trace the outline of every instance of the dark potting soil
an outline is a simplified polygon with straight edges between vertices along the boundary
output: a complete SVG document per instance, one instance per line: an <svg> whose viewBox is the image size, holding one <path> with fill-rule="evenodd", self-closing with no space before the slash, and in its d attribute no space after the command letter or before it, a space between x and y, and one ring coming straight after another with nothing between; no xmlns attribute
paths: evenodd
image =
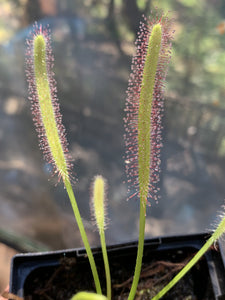
<svg viewBox="0 0 225 300"><path fill-rule="evenodd" d="M80 291L95 291L93 280L89 265L87 261L79 262L73 257L61 259L58 266L50 267L42 267L32 272L26 280L24 288L25 300L68 300L76 293ZM152 260L153 254L149 253L143 257L143 266L136 299L141 300L151 299L155 294L171 280L193 255L193 249L191 250L167 251L159 254L155 254ZM161 299L168 300L213 300L214 298L206 261L204 258L199 261L171 291ZM131 255L115 257L109 256L112 281L112 299L117 300L122 300L127 299L132 280L134 268L135 256ZM106 293L105 288L105 282L104 267L101 260L96 260L104 295Z"/></svg>

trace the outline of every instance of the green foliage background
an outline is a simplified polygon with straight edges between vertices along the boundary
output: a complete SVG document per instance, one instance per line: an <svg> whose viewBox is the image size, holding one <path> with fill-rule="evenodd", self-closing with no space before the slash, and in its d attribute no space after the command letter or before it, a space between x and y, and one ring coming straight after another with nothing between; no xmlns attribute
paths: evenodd
<svg viewBox="0 0 225 300"><path fill-rule="evenodd" d="M225 5L224 1L218 0L165 0L158 1L138 0L129 2L132 7L131 2L136 2L138 10L137 15L141 15L142 13L149 14L145 9L147 5L152 8L156 7L161 8L166 12L167 10L171 11L170 15L174 17L175 41L174 41L172 65L170 69L168 81L168 91L180 97L189 97L193 100L203 103L208 103L225 107L224 96L225 98L225 88L224 84L225 72L225 35L218 32L217 27L225 17ZM85 1L78 1L77 5L82 12L86 16L90 14L101 21L107 18L110 0L87 0ZM135 33L130 30L126 19L123 14L124 10L123 5L121 0L115 0L114 6L114 16L120 40L123 43L131 41L135 38ZM74 6L71 1L71 8ZM100 22L101 26L105 23Z"/></svg>
<svg viewBox="0 0 225 300"><path fill-rule="evenodd" d="M176 31L173 50L174 52L168 80L168 91L180 97L185 96L202 103L210 103L224 107L225 88L224 84L225 70L225 34L220 34L216 27L221 23L225 17L225 3L221 0L163 0L159 1L155 0L132 0L128 1L116 0L79 0L75 1L71 0L65 1L57 1L57 6L61 9L67 9L73 14L85 18L88 22L89 18L96 19L96 27L89 28L89 33L95 35L101 32L110 37L118 40L122 47L128 42L132 48L132 43L135 37L135 33L129 24L131 15L135 16L133 23L137 26L137 23L143 13L149 16L150 12L150 8L157 7L165 11L169 10L175 19L174 28ZM0 5L2 16L0 23L0 43L8 39L19 27L24 26L24 17L23 13L32 1L26 0L1 0ZM127 16L126 3L131 7L131 14ZM11 18L13 13L13 18L11 22L7 21Z"/></svg>

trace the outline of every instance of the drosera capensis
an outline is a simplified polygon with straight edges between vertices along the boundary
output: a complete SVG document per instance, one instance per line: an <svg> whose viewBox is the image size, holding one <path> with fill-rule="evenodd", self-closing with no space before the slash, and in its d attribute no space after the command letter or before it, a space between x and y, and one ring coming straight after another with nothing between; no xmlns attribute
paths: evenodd
<svg viewBox="0 0 225 300"><path fill-rule="evenodd" d="M167 16L159 12L153 19L146 19L141 25L136 43L137 51L133 59L132 72L130 76L125 111L126 115L124 119L125 127L125 137L126 153L125 161L129 187L129 198L138 198L140 202L140 216L138 250L133 280L128 300L134 300L141 270L144 242L146 206L151 204L151 198L157 201L158 193L157 184L159 180L160 164L160 150L162 146L161 133L162 128L161 121L163 109L163 96L166 76L171 55L171 42L173 38L172 21ZM89 259L95 283L97 294L82 292L73 296L73 300L84 300L88 299L99 300L106 299L102 294L100 283L94 259L85 231L73 191L71 183L72 177L71 173L72 165L72 160L69 154L65 130L63 124L58 102L56 84L52 70L54 58L52 53L49 29L35 24L33 32L27 42L27 77L29 88L29 98L32 104L32 112L34 121L40 140L40 146L44 153L45 159L53 165L53 171L64 184L68 194ZM95 204L95 219L100 235L103 257L105 266L107 291L107 299L111 299L111 287L110 274L104 234L106 217L105 207L106 181L101 175L94 178L92 189L92 200ZM220 222L215 231L209 239L184 268L172 279L170 283L151 300L158 300L170 290L189 270L210 247L218 240L225 230L225 218L223 214Z"/></svg>
<svg viewBox="0 0 225 300"><path fill-rule="evenodd" d="M101 245L102 252L105 270L106 281L107 299L111 300L111 279L110 270L107 252L105 238L105 232L107 220L106 204L107 200L106 194L107 190L107 185L106 180L103 176L99 175L97 175L94 179L92 184L91 191L92 195L91 196L91 209L93 217L94 222L96 225L98 229L100 237Z"/></svg>
<svg viewBox="0 0 225 300"><path fill-rule="evenodd" d="M124 119L125 129L125 140L126 152L125 160L129 189L129 198L137 197L140 201L139 232L138 246L135 270L132 284L128 300L133 300L136 292L140 276L144 245L146 210L147 203L150 204L149 198L157 199L157 190L156 185L159 181L160 163L160 150L162 146L161 135L161 120L163 108L163 96L165 80L171 55L171 43L173 36L173 32L171 27L172 23L168 17L158 13L154 19L145 19L145 22L140 24L140 29L136 43L136 53L132 61L132 72L130 76L129 81L125 111L126 115Z"/></svg>
<svg viewBox="0 0 225 300"><path fill-rule="evenodd" d="M43 151L45 160L53 165L53 173L58 174L59 180L62 179L70 200L83 242L87 253L94 279L96 290L98 294L102 294L97 270L94 259L87 237L71 184L71 157L68 150L65 129L62 123L62 116L60 112L57 94L56 82L54 78L53 67L54 58L52 52L50 34L50 29L39 26L35 23L33 31L29 39L27 39L26 64L26 72L28 84L29 98L31 101L33 118L39 138L40 143L40 147Z"/></svg>
<svg viewBox="0 0 225 300"><path fill-rule="evenodd" d="M126 112L125 123L126 162L129 186L136 191L133 194L140 199L140 217L138 250L133 282L128 299L132 300L135 296L140 274L142 261L144 241L146 206L150 198L157 199L157 190L155 186L159 180L161 137L161 116L163 108L163 94L165 78L169 61L172 36L171 29L171 21L162 14L158 14L153 20L147 19L141 24L137 42L137 52L133 59L133 70L130 77L125 112ZM62 124L62 118L59 108L56 85L52 69L54 59L52 53L49 29L35 24L31 38L27 40L27 76L29 87L29 92L36 129L40 139L40 146L44 153L44 158L53 165L54 173L58 174L59 180L62 179L68 194L87 253L90 263L95 283L97 293L101 295L101 288L95 263L84 228L71 184L71 158L68 151L65 130ZM99 229L106 271L107 291L107 298L111 299L110 275L104 237L104 225L100 225Z"/></svg>

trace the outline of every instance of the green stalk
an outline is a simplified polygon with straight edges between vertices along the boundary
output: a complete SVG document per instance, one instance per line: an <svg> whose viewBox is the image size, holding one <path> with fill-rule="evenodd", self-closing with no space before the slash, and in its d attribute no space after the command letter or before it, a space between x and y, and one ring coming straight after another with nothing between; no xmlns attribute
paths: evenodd
<svg viewBox="0 0 225 300"><path fill-rule="evenodd" d="M157 300L164 296L186 273L191 269L206 252L216 241L224 232L225 228L225 216L220 223L216 230L203 246L195 255L183 269L166 285L157 295L152 298L152 300Z"/></svg>
<svg viewBox="0 0 225 300"><path fill-rule="evenodd" d="M77 204L72 187L70 182L69 179L66 178L64 182L73 210L80 232L87 254L90 264L96 288L96 290L98 294L102 294L100 283L96 266L92 252L88 241L87 237L79 211Z"/></svg>
<svg viewBox="0 0 225 300"><path fill-rule="evenodd" d="M102 250L104 264L106 277L107 296L107 299L110 300L111 300L111 278L109 265L107 252L105 238L104 230L101 230L100 233L101 246Z"/></svg>
<svg viewBox="0 0 225 300"><path fill-rule="evenodd" d="M140 207L140 214L139 233L138 249L137 253L136 264L135 269L134 276L131 288L129 295L128 300L134 299L136 292L140 276L141 269L142 265L142 261L144 246L145 227L145 223L146 215L145 217L146 207L146 203L145 205L141 204Z"/></svg>
<svg viewBox="0 0 225 300"><path fill-rule="evenodd" d="M128 300L133 300L136 292L140 276L144 246L146 203L148 194L148 190L150 174L151 139L151 111L157 68L161 44L162 32L161 24L156 24L153 28L149 40L145 64L143 72L143 77L140 94L138 117L138 176L140 192L140 208L139 231L139 235L138 248L134 276Z"/></svg>

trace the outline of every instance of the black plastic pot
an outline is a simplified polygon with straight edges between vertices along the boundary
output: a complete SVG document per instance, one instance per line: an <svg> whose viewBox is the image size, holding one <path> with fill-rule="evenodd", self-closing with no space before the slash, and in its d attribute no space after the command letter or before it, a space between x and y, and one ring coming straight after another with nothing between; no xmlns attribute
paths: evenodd
<svg viewBox="0 0 225 300"><path fill-rule="evenodd" d="M73 249L43 253L19 254L14 257L12 261L10 284L10 292L27 299L49 299L43 295L49 294L50 286L54 289L60 287L61 283L68 279L73 269L72 281L67 288L72 286L72 291L68 291L67 296L61 296L64 298L48 298L53 300L61 299L68 300L78 289L85 290L94 290L94 286L88 260L84 249ZM186 259L190 259L201 247L209 237L208 233L202 234L157 238L146 240L143 259L143 268L147 268L150 263L153 263L151 270L158 269L164 266L166 274L170 274L173 277L172 271L167 269L165 262L171 262L175 264L182 262ZM191 282L192 293L199 299L221 300L225 298L225 279L224 254L221 249L220 244L218 247L210 249L205 256L185 277L183 282ZM111 268L112 282L114 294L121 293L121 287L118 293L118 283L125 282L133 273L136 258L137 246L137 241L125 244L112 246L108 246L108 255ZM102 257L100 249L93 249L96 264L99 270L99 275L102 280L102 286L105 286L104 271ZM180 287L181 298L177 298L173 295L176 285L164 299L185 299L182 294L183 292L182 282L180 282ZM124 285L122 288L123 292L128 288ZM26 297L32 292L34 292L33 296ZM77 290L76 284L80 285ZM61 280L59 275L63 275ZM57 292L57 296L62 292ZM65 289L64 285L61 289Z"/></svg>

